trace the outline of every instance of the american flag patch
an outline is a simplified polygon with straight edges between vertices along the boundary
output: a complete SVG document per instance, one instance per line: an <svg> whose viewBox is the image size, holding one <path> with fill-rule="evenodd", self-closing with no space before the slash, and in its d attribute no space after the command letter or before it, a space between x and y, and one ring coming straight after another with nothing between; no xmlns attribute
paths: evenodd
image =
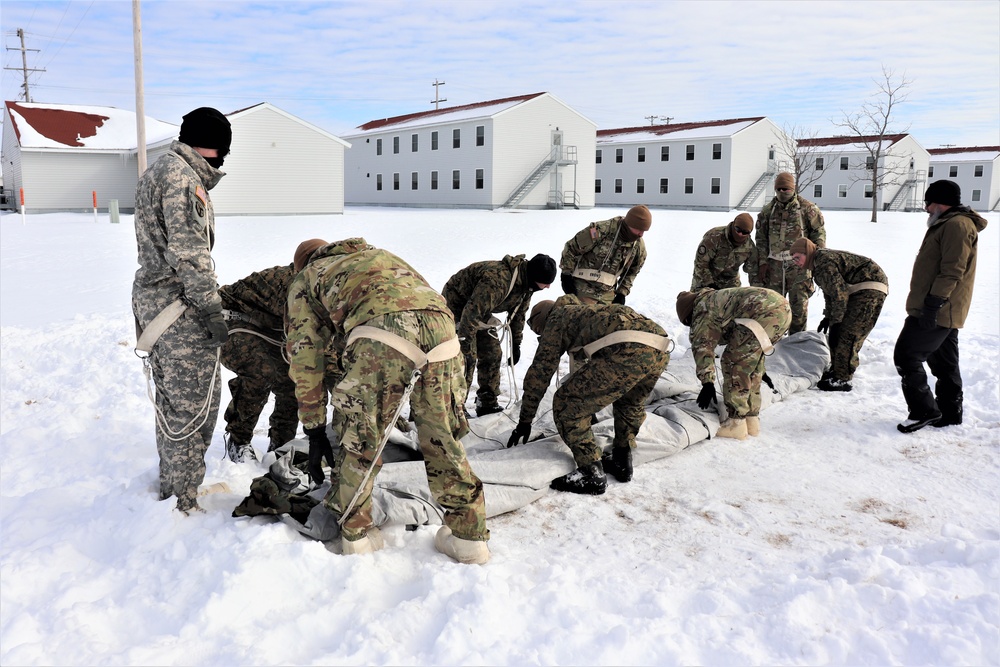
<svg viewBox="0 0 1000 667"><path fill-rule="evenodd" d="M202 204L207 206L207 193L201 185L197 186L196 185L195 196L201 200Z"/></svg>

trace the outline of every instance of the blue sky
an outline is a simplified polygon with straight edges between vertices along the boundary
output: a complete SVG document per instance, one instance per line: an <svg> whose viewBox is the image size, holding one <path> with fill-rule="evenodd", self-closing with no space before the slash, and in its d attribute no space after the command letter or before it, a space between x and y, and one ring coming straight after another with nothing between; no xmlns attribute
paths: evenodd
<svg viewBox="0 0 1000 667"><path fill-rule="evenodd" d="M818 136L844 134L834 124L873 96L884 65L911 81L907 100L899 109L892 129L911 132L925 148L1000 144L1000 1L772 2L574 0L568 2L369 0L365 2L269 2L142 0L141 11L146 115L175 124L191 108L206 105L228 112L265 101L334 134L344 135L368 120L431 109L437 78L445 107L541 91L550 92L604 129L650 124L646 116L672 117L676 123L760 115ZM28 79L33 101L135 108L131 0L39 1L4 0L0 5L4 68L21 68L17 28L26 31L29 67L46 69ZM2 88L5 101L21 98L22 72L3 69Z"/></svg>

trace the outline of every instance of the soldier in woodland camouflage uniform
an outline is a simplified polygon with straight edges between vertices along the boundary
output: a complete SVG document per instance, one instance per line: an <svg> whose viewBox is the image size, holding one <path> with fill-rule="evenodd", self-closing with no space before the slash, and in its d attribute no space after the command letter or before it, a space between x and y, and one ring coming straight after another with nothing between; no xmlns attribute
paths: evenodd
<svg viewBox="0 0 1000 667"><path fill-rule="evenodd" d="M831 368L816 386L823 391L851 391L853 375L859 364L859 353L868 335L876 324L888 291L887 276L879 266L869 258L843 251L818 248L808 239L800 238L790 247L796 267L811 270L816 284L823 290L826 306L818 331L827 331L832 360Z"/></svg>
<svg viewBox="0 0 1000 667"><path fill-rule="evenodd" d="M728 417L720 426L716 436L740 439L759 434L760 386L765 374L765 340L768 348L786 333L791 317L789 305L785 298L772 290L756 287L741 287L720 290L702 289L695 292L680 292L677 301L677 313L682 324L691 327L690 335L691 349L696 363L697 377L703 384L698 400L699 408L706 409L716 401L715 382L715 348L721 344L727 345L721 359L723 382L723 397Z"/></svg>
<svg viewBox="0 0 1000 667"><path fill-rule="evenodd" d="M268 452L294 439L298 425L294 384L288 375L289 365L284 356L284 324L288 287L295 274L293 264L284 266L277 266L254 273L230 285L223 286L219 291L231 335L221 349L221 363L237 376L228 382L232 399L225 411L224 418L227 423L227 456L234 462L257 460L251 442L254 429L271 392L276 397L270 420Z"/></svg>
<svg viewBox="0 0 1000 667"><path fill-rule="evenodd" d="M626 296L630 293L635 278L645 261L647 254L642 236L650 229L651 215L647 206L638 205L631 208L624 217L619 216L603 221L595 222L579 232L565 244L560 262L562 289L567 294L576 294L583 303L624 304Z"/></svg>
<svg viewBox="0 0 1000 667"><path fill-rule="evenodd" d="M704 236L696 252L691 291L705 287L720 289L741 286L739 269L742 265L745 273L756 272L756 247L750 238L754 223L753 219L748 213L741 213L727 225L710 229Z"/></svg>
<svg viewBox="0 0 1000 667"><path fill-rule="evenodd" d="M454 274L444 286L442 293L457 322L457 332L461 341L466 367L466 382L469 387L478 364L477 416L481 416L501 411L498 400L502 354L496 326L489 323L493 313L506 312L511 342L511 364L515 365L519 361L522 336L526 313L532 296L535 292L550 286L556 275L556 263L551 257L540 254L527 261L524 255L506 256L501 260L476 262Z"/></svg>
<svg viewBox="0 0 1000 667"><path fill-rule="evenodd" d="M805 330L807 325L808 301L815 290L810 270L797 268L791 260L790 247L795 240L802 237L808 238L819 248L825 247L826 237L823 216L815 204L799 196L796 191L794 177L786 171L778 174L775 181L775 197L763 207L757 218L756 244L758 261L757 280L752 283L777 291L788 298L792 313L792 321L789 334Z"/></svg>
<svg viewBox="0 0 1000 667"><path fill-rule="evenodd" d="M215 109L200 108L184 116L178 141L140 177L136 190L135 226L139 266L133 283L132 304L138 332L158 330L159 326L150 326L155 318L177 306L177 319L165 321L166 327L152 345L148 362L156 389L155 404L157 413L156 436L159 459L159 496L162 501L176 495L177 509L186 514L200 510L196 497L205 473L204 455L210 445L217 418L220 396L219 349L228 336L211 255L215 233L213 208L208 193L225 174L219 170L231 144L231 128L227 118Z"/></svg>
<svg viewBox="0 0 1000 667"><path fill-rule="evenodd" d="M645 418L645 402L669 360L669 338L658 324L624 305L584 304L576 296L566 295L555 301L542 301L534 307L528 324L539 337L538 349L524 379L524 393L518 423L508 442L508 447L527 441L538 406L559 366L561 355L565 352L587 361L573 372L556 392L553 401L553 413L558 432L573 454L578 469L552 482L552 489L597 495L606 491L606 470L623 483L632 479L632 449L636 446L635 437ZM615 437L611 454L603 457L591 431L592 415L608 405L613 405ZM620 339L605 339L608 335L625 336ZM596 349L585 347L595 343Z"/></svg>
<svg viewBox="0 0 1000 667"><path fill-rule="evenodd" d="M382 460L375 454L416 368L421 371L410 397L410 413L415 423L431 494L445 510L444 523L435 540L436 548L461 562L482 563L489 559L483 485L470 467L460 440L469 430L462 406L466 395L465 372L452 314L444 301L414 269L397 256L368 244L360 237L317 246L317 241L302 243L296 253L296 268L302 267L289 288L287 346L301 419L310 443L309 472L316 484L323 482L322 457L337 471L326 429L326 393L323 388L326 357L336 357L344 374L330 396L342 452L338 478L327 502L342 514L343 553L367 553L383 547L382 537L371 521L371 491ZM413 348L419 356L444 344L452 356L425 365L412 360Z"/></svg>

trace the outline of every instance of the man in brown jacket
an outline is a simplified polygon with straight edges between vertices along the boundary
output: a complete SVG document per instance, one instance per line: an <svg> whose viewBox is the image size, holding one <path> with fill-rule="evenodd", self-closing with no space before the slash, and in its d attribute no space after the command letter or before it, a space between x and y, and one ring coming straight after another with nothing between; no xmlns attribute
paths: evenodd
<svg viewBox="0 0 1000 667"><path fill-rule="evenodd" d="M963 412L962 380L959 367L958 329L962 328L970 308L976 269L978 233L986 227L987 221L969 208L961 205L959 185L951 181L942 180L930 183L925 194L925 210L929 213L928 228L914 263L909 292L906 302L907 316L895 346L894 362L901 379L902 391L908 407L908 419L897 426L902 433L910 433L931 424L937 427L962 424ZM935 395L931 393L924 368L925 361L936 378Z"/></svg>

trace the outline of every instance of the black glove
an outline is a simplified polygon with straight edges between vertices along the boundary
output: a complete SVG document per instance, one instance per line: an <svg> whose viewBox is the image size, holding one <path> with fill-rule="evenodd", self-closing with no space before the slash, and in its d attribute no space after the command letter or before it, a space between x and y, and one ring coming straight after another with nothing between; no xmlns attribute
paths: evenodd
<svg viewBox="0 0 1000 667"><path fill-rule="evenodd" d="M307 469L310 477L316 485L321 484L326 479L321 465L324 457L331 469L336 469L332 447L326 432L326 424L311 428L304 428L304 432L308 436L309 446L308 464Z"/></svg>
<svg viewBox="0 0 1000 667"><path fill-rule="evenodd" d="M817 328L817 332L824 333L829 331L830 323L829 318L824 317L820 322Z"/></svg>
<svg viewBox="0 0 1000 667"><path fill-rule="evenodd" d="M225 343L228 337L228 328L223 317L221 304L217 304L198 311L198 315L202 323L208 331L208 336L207 345L211 347L219 347Z"/></svg>
<svg viewBox="0 0 1000 667"><path fill-rule="evenodd" d="M763 383L767 385L774 392L774 387L773 382L766 372L762 376Z"/></svg>
<svg viewBox="0 0 1000 667"><path fill-rule="evenodd" d="M831 352L836 349L839 342L841 323L839 322L830 325L828 337L828 342Z"/></svg>
<svg viewBox="0 0 1000 667"><path fill-rule="evenodd" d="M519 362L520 356L520 343L514 342L511 349L511 366L515 365Z"/></svg>
<svg viewBox="0 0 1000 667"><path fill-rule="evenodd" d="M565 294L576 294L576 287L572 275L564 272L561 276L561 285L563 290Z"/></svg>
<svg viewBox="0 0 1000 667"><path fill-rule="evenodd" d="M521 440L521 444L527 443L531 429L531 422L519 422L513 431L508 441L507 446L509 448L518 444L518 440Z"/></svg>
<svg viewBox="0 0 1000 667"><path fill-rule="evenodd" d="M626 299L625 295L620 293L616 293L614 297L612 302L613 304L624 305Z"/></svg>
<svg viewBox="0 0 1000 667"><path fill-rule="evenodd" d="M934 329L937 325L937 316L946 299L932 295L927 295L924 300L924 304L919 319L919 326L923 329Z"/></svg>
<svg viewBox="0 0 1000 667"><path fill-rule="evenodd" d="M717 403L716 393L714 383L703 383L702 388L698 396L697 401L698 407L704 410L709 408L711 404Z"/></svg>

